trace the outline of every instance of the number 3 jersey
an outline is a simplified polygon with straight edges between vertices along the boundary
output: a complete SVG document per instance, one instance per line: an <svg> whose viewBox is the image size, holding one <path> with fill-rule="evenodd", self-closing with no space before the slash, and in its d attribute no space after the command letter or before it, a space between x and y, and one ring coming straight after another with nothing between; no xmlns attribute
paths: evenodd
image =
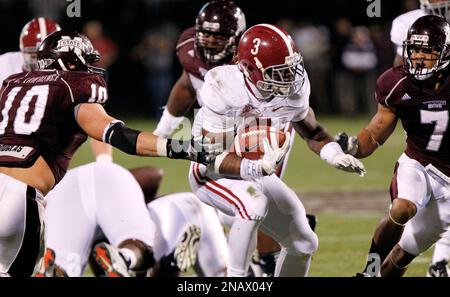
<svg viewBox="0 0 450 297"><path fill-rule="evenodd" d="M446 175L450 177L450 134L449 129L450 81L450 77L447 78L438 89L434 91L423 86L417 83L413 83L412 79L406 74L401 66L387 70L377 79L376 98L379 103L391 109L402 122L403 127L407 135L407 146L405 152L407 156L418 161L424 166L431 164L433 165Z"/></svg>
<svg viewBox="0 0 450 297"><path fill-rule="evenodd" d="M309 112L309 105L310 85L308 77L305 71L305 79L302 87L288 97L275 96L272 100L258 100L255 95L257 91L244 77L243 73L239 70L237 65L227 65L225 66L218 66L209 71L205 77L205 82L200 93L204 104L196 115L192 132L194 136L201 134L202 127L208 131L215 133L230 132L242 127L244 123L251 124L248 120L257 119L270 119L270 125L282 130L285 128L286 124L292 121L295 122L303 120Z"/></svg>
<svg viewBox="0 0 450 297"><path fill-rule="evenodd" d="M49 166L53 173L57 183L64 176L73 155L82 143L86 140L87 136L78 125L75 119L77 106L82 103L105 103L107 99L106 83L101 76L85 72L47 70L18 73L9 77L3 82L0 95L0 166L15 167L31 167L39 156L42 156Z"/></svg>

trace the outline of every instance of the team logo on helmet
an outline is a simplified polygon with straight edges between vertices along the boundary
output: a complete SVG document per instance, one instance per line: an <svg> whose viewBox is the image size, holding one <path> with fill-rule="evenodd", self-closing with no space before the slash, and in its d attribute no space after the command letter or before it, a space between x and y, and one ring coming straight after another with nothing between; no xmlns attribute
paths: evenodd
<svg viewBox="0 0 450 297"><path fill-rule="evenodd" d="M56 48L57 51L64 52L68 52L73 51L78 55L82 55L82 54L85 50L85 45L84 47L83 40L79 37L74 37L73 39L68 36L62 36L60 40L58 42Z"/></svg>

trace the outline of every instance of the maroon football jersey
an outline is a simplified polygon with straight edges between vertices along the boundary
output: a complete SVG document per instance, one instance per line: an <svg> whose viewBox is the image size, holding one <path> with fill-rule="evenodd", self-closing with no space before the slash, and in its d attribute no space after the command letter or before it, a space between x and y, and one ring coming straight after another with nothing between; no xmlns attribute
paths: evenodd
<svg viewBox="0 0 450 297"><path fill-rule="evenodd" d="M398 67L389 69L378 78L376 92L376 98L379 103L392 109L401 121L404 129L407 134L407 146L405 152L409 157L418 161L424 166L431 164L450 177L450 137L449 116L450 94L450 77L445 80L438 90L434 91L414 82L404 71L401 65Z"/></svg>
<svg viewBox="0 0 450 297"><path fill-rule="evenodd" d="M51 169L58 183L66 171L74 153L85 140L87 136L78 125L75 119L75 107L81 103L97 103L104 104L108 98L105 81L101 76L85 72L48 70L42 71L23 72L11 76L4 81L2 90L0 94L0 166L15 167L22 167L26 168L32 166L39 156L43 157Z"/></svg>
<svg viewBox="0 0 450 297"><path fill-rule="evenodd" d="M195 46L195 27L190 27L183 32L180 37L177 44L176 48L176 52L179 60L184 70L190 74L204 81L204 77L207 71L219 65L216 64L210 64L207 60L203 59L198 51ZM228 62L231 63L231 61Z"/></svg>

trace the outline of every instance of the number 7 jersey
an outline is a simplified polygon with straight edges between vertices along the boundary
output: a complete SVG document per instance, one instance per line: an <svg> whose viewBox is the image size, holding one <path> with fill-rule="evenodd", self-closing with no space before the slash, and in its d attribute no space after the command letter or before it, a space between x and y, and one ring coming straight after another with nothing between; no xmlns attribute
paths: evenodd
<svg viewBox="0 0 450 297"><path fill-rule="evenodd" d="M402 122L403 127L407 135L407 146L405 152L407 156L418 161L424 166L432 164L447 176L450 176L450 134L449 119L450 115L449 111L450 99L450 75L446 79L438 89L434 91L414 82L403 70L402 65L388 70L377 79L376 98L379 103L390 108Z"/></svg>
<svg viewBox="0 0 450 297"><path fill-rule="evenodd" d="M3 83L0 93L0 166L15 167L21 167L26 168L32 166L38 157L42 156L51 169L57 182L63 177L66 171L74 153L88 137L75 121L76 105L83 103L97 103L104 104L108 99L105 81L101 76L85 72L46 70L19 73L8 77Z"/></svg>

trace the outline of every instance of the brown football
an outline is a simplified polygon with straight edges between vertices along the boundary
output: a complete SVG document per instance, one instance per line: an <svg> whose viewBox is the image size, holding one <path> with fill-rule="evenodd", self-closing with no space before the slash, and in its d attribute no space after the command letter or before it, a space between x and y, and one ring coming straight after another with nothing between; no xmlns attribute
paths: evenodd
<svg viewBox="0 0 450 297"><path fill-rule="evenodd" d="M284 143L286 139L285 133L274 127L265 125L257 125L255 126L246 127L244 130L239 130L235 137L234 141L231 147L230 151L236 153L238 156L254 160L258 160L263 156L264 152L263 140L266 136L270 144L276 143L278 147L281 147Z"/></svg>

